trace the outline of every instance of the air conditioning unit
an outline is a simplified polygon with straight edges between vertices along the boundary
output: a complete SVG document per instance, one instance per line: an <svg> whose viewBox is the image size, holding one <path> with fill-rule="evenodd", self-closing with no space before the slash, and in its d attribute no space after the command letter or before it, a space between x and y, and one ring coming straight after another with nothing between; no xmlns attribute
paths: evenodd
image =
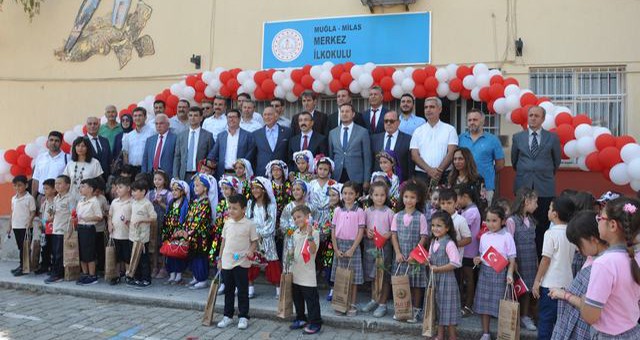
<svg viewBox="0 0 640 340"><path fill-rule="evenodd" d="M384 6L401 5L405 5L406 10L409 11L409 5L412 4L416 3L417 0L361 0L361 1L364 6L368 6L371 12L373 13L373 7L378 6Z"/></svg>

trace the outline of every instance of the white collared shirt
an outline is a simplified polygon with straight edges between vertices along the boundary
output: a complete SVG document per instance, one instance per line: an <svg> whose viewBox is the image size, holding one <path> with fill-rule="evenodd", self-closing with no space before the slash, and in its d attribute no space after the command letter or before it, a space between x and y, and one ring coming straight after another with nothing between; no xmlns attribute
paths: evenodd
<svg viewBox="0 0 640 340"><path fill-rule="evenodd" d="M185 131L189 128L189 124L187 119L185 122L180 121L177 115L169 119L170 128L173 133L177 135Z"/></svg>
<svg viewBox="0 0 640 340"><path fill-rule="evenodd" d="M52 178L54 179L64 171L67 162L72 160L70 156L61 151L57 155L53 156L47 151L37 156L33 176L34 179L38 180L38 192L44 195L43 184L46 179Z"/></svg>
<svg viewBox="0 0 640 340"><path fill-rule="evenodd" d="M369 123L370 123L373 116L376 126L376 130L377 128L378 120L382 110L382 106L379 106L379 107L375 109L376 110L374 114L374 109L375 108L370 107L369 112L370 110Z"/></svg>
<svg viewBox="0 0 640 340"><path fill-rule="evenodd" d="M202 128L212 133L214 141L217 141L217 137L220 132L224 131L227 127L227 121L226 114L223 114L219 117L217 119L215 115L205 119L202 125Z"/></svg>
<svg viewBox="0 0 640 340"><path fill-rule="evenodd" d="M260 129L264 124L263 124L258 120L254 116L251 120L247 121L245 121L241 118L240 124L240 128L241 128L249 132L253 132Z"/></svg>
<svg viewBox="0 0 640 340"><path fill-rule="evenodd" d="M390 150L394 150L398 138L399 132L399 130L396 130L391 136ZM383 148L385 148L389 134L389 133L385 131L384 135L383 144Z"/></svg>
<svg viewBox="0 0 640 340"><path fill-rule="evenodd" d="M345 127L347 130L347 135L348 137L347 141L350 141L350 137L353 130L354 123L352 121L349 125L345 125L343 124L340 129L340 134L339 139L341 147L343 144L343 138Z"/></svg>
<svg viewBox="0 0 640 340"><path fill-rule="evenodd" d="M94 155L97 155L98 153L98 143L99 145L101 150L104 150L106 146L101 144L99 139L99 135L94 136L87 134L86 137L89 138L90 141L92 145L94 153Z"/></svg>
<svg viewBox="0 0 640 340"><path fill-rule="evenodd" d="M139 131L135 129L128 133L123 136L122 145L122 150L126 152L128 156L128 164L135 166L141 166L145 147L146 139L156 133L154 128L153 130L149 125L144 125Z"/></svg>
<svg viewBox="0 0 640 340"><path fill-rule="evenodd" d="M529 145L530 149L533 141L533 133L534 131L537 133L536 138L537 136L538 146L542 145L541 144L541 139L542 133L541 135L542 129L543 128L540 128L536 130L530 129L532 128L528 128L529 140Z"/></svg>
<svg viewBox="0 0 640 340"><path fill-rule="evenodd" d="M162 135L158 134L157 142L155 147L154 147L153 151L152 160L154 156L155 158L155 153L161 141L160 137L162 136L162 144L160 147L160 161L162 158L162 154L167 137L168 133L168 131L163 134Z"/></svg>
<svg viewBox="0 0 640 340"><path fill-rule="evenodd" d="M300 150L303 150L304 140L304 136L307 136L307 140L308 146L310 146L313 130L311 130L307 133L305 133L301 132L300 143Z"/></svg>
<svg viewBox="0 0 640 340"><path fill-rule="evenodd" d="M193 165L192 169L197 169L197 153L199 138L201 128L199 127L196 129L189 128L188 133L189 133L187 143L187 152L189 146L191 142L191 138L194 138L194 142L193 159L187 161L191 163L191 165ZM187 169L188 169L192 168L188 166ZM195 134L192 133L195 132Z"/></svg>
<svg viewBox="0 0 640 340"><path fill-rule="evenodd" d="M226 170L233 169L233 165L237 159L237 155L239 140L240 130L238 129L233 136L229 131L227 138L226 151L225 155L224 166Z"/></svg>
<svg viewBox="0 0 640 340"><path fill-rule="evenodd" d="M412 137L410 145L410 149L417 149L421 158L431 167L435 168L439 166L447 154L449 145L458 145L458 136L454 127L439 120L433 127L428 123L421 126L416 129ZM425 172L417 164L415 170Z"/></svg>

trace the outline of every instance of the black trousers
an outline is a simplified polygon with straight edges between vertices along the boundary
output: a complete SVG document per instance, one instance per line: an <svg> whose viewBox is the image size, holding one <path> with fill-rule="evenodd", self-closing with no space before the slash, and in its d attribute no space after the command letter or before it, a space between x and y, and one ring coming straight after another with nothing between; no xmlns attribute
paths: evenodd
<svg viewBox="0 0 640 340"><path fill-rule="evenodd" d="M51 235L52 268L51 269L52 276L57 277L64 277L63 257L64 249L63 251L64 243L64 235Z"/></svg>
<svg viewBox="0 0 640 340"><path fill-rule="evenodd" d="M51 242L52 244L52 236L54 235L49 234L51 235L45 235L45 240L46 240L45 244L41 247L41 258L40 269L46 270L50 269L51 264L52 260L52 253L51 251L52 247Z"/></svg>
<svg viewBox="0 0 640 340"><path fill-rule="evenodd" d="M321 324L322 322L320 308L319 296L317 287L309 287L292 284L293 301L296 311L296 320L302 320L312 324ZM305 303L308 313L308 318L305 314Z"/></svg>
<svg viewBox="0 0 640 340"><path fill-rule="evenodd" d="M15 241L16 241L18 250L19 250L20 267L21 271L23 267L23 247L24 241L26 234L26 229L13 229Z"/></svg>
<svg viewBox="0 0 640 340"><path fill-rule="evenodd" d="M104 239L105 235L104 231L102 232L96 232L95 240L96 262L96 271L104 271L105 257L105 246Z"/></svg>
<svg viewBox="0 0 640 340"><path fill-rule="evenodd" d="M144 244L144 248L141 255L135 274L134 279L140 281L151 281L151 275L149 255L148 250L149 242ZM129 241L132 249L133 249L133 242Z"/></svg>
<svg viewBox="0 0 640 340"><path fill-rule="evenodd" d="M554 197L538 197L538 207L533 214L537 224L535 229L536 233L536 247L539 260L541 257L542 249L544 238L544 234L549 228L550 222L548 218L548 213L549 207Z"/></svg>
<svg viewBox="0 0 640 340"><path fill-rule="evenodd" d="M225 293L224 316L232 318L235 310L234 306L235 298L235 289L238 288L237 300L238 298L238 316L241 318L245 318L249 319L248 315L249 311L248 282L248 268L237 266L229 270L222 270L222 277L225 287Z"/></svg>

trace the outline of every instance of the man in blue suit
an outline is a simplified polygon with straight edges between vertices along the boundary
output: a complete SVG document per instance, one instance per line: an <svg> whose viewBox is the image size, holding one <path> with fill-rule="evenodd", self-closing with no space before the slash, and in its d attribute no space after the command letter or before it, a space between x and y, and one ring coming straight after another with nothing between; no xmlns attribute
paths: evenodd
<svg viewBox="0 0 640 340"><path fill-rule="evenodd" d="M227 129L218 134L217 141L207 158L214 161L217 165L215 173L219 180L225 173L232 174L234 173L233 165L237 159L244 158L250 161L254 158L256 146L253 135L247 131L240 128L240 113L237 109L233 109L226 113L227 125Z"/></svg>
<svg viewBox="0 0 640 340"><path fill-rule="evenodd" d="M332 130L329 135L329 154L335 163L335 169L332 177L341 182L352 181L363 184L367 190L371 174L372 158L369 135L366 129L357 125L353 121L356 112L351 104L343 104L340 109L342 125Z"/></svg>
<svg viewBox="0 0 640 340"><path fill-rule="evenodd" d="M265 166L272 160L282 160L289 165L289 141L292 136L292 130L288 128L281 126L277 123L278 116L273 107L269 106L263 110L263 118L265 126L253 132L256 145L256 149L255 174L261 176L266 176Z"/></svg>
<svg viewBox="0 0 640 340"><path fill-rule="evenodd" d="M362 114L364 121L365 127L368 131L370 135L385 132L384 125L384 116L388 110L387 108L382 105L383 101L383 91L381 87L377 86L374 86L370 89L369 100L370 107L365 111Z"/></svg>
<svg viewBox="0 0 640 340"><path fill-rule="evenodd" d="M155 117L155 127L157 132L158 133L146 139L141 171L147 173L160 169L167 173L169 178L173 178L173 163L176 144L177 136L169 130L170 124L168 116L164 114L157 114Z"/></svg>
<svg viewBox="0 0 640 340"><path fill-rule="evenodd" d="M86 122L87 134L85 138L89 141L93 148L93 153L99 161L103 171L102 178L106 181L110 174L112 157L111 152L111 148L108 139L98 135L100 124L100 120L96 117L89 117Z"/></svg>

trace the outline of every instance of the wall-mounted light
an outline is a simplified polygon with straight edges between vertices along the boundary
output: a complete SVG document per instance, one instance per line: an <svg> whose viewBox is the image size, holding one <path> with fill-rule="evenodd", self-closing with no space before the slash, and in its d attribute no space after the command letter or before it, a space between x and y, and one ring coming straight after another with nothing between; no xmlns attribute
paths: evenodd
<svg viewBox="0 0 640 340"><path fill-rule="evenodd" d="M524 43L523 44L523 40L520 38L518 38L515 42L515 50L516 56L522 56Z"/></svg>
<svg viewBox="0 0 640 340"><path fill-rule="evenodd" d="M200 69L201 67L201 56L199 55L195 55L195 54L190 58L190 62L194 64L196 69Z"/></svg>

